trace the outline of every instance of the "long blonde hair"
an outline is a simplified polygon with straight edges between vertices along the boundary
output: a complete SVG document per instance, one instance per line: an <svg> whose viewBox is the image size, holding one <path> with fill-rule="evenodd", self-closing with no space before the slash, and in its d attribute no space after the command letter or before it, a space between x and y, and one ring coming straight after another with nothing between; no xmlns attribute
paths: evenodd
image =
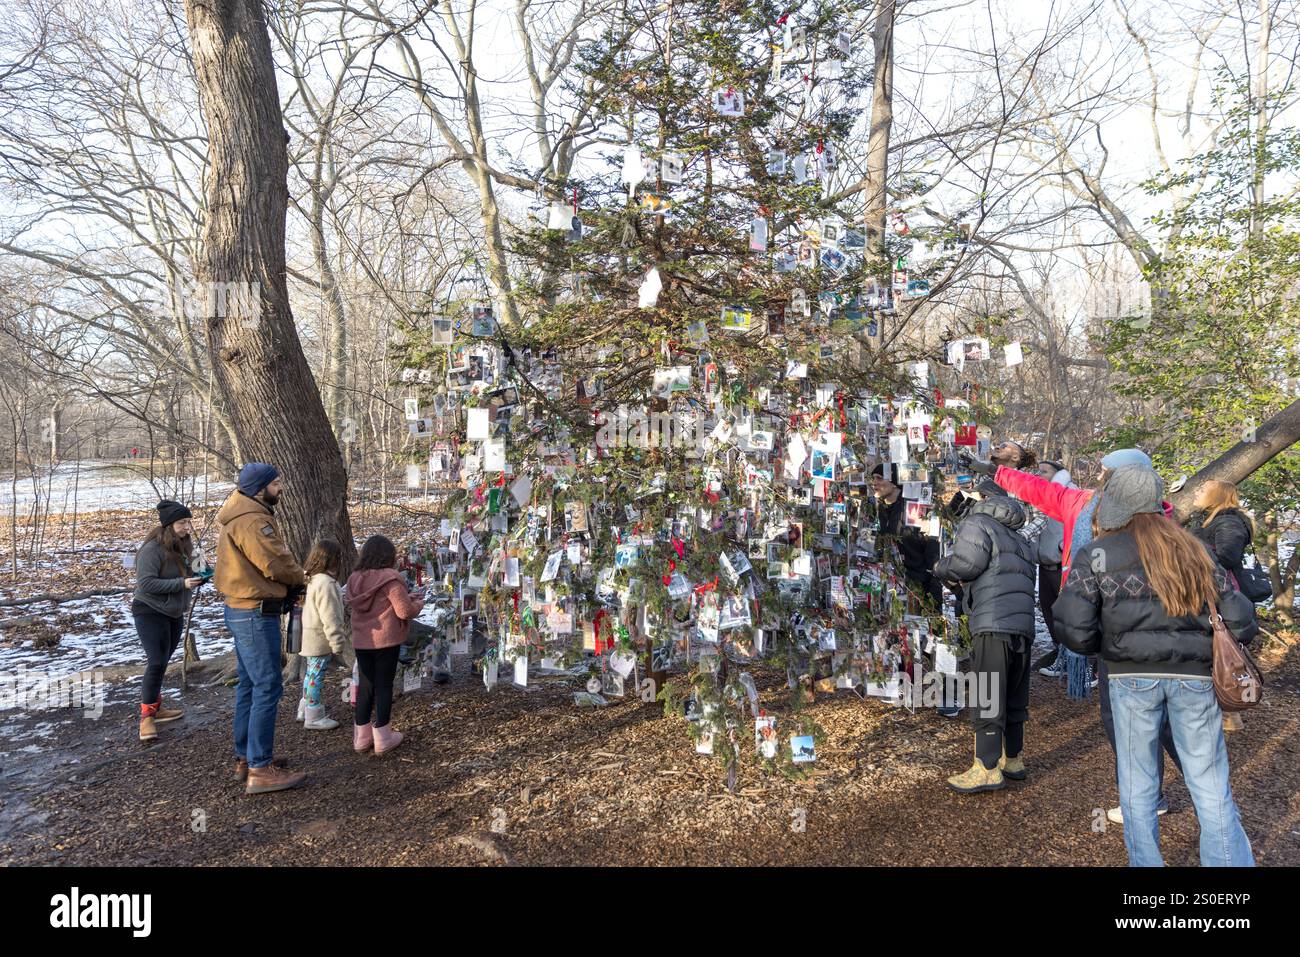
<svg viewBox="0 0 1300 957"><path fill-rule="evenodd" d="M1238 510L1247 523L1252 539L1254 535L1253 518L1241 506L1237 489L1234 484L1218 480L1208 480L1197 497L1205 502L1206 513L1202 524L1207 525L1222 511L1229 508Z"/></svg>
<svg viewBox="0 0 1300 957"><path fill-rule="evenodd" d="M1199 615L1219 594L1215 578L1215 566L1203 543L1173 521L1158 513L1140 513L1134 515L1127 525L1117 531L1129 531L1135 540L1141 564L1148 580L1168 615L1174 617Z"/></svg>

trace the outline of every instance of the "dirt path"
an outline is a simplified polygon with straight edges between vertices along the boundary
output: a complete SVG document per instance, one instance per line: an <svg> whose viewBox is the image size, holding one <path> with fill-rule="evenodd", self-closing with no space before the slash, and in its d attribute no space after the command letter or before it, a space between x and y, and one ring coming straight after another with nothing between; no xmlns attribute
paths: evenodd
<svg viewBox="0 0 1300 957"><path fill-rule="evenodd" d="M400 699L393 724L409 735L400 750L380 758L352 754L348 731L306 732L292 720L297 694L287 694L281 708L276 750L312 775L307 787L278 795L246 797L232 779L228 734L233 691L220 686L192 691L183 700L190 713L150 747L135 740L134 713L126 706L111 706L100 720L66 723L52 753L12 755L0 775L0 861L24 864L347 864L681 864L1124 865L1126 858L1119 828L1095 833L1096 810L1117 803L1112 760L1099 726L1096 700L1071 702L1057 683L1035 677L1027 749L1030 779L1001 792L967 798L949 792L943 778L970 763L970 737L965 723L862 701L846 692L817 701L814 714L828 735L811 777L794 783L743 765L735 795L725 791L721 764L694 753L680 718L662 718L660 708L631 701L596 710L575 708L564 679L545 680L533 693L502 687L489 694L463 670L452 685ZM1229 739L1235 792L1260 865L1300 865L1300 647L1271 663L1267 699ZM1186 789L1170 769L1172 809L1162 828L1168 864L1196 864L1197 827ZM329 710L341 719L345 708L335 699ZM762 695L776 709L777 695L770 687Z"/></svg>

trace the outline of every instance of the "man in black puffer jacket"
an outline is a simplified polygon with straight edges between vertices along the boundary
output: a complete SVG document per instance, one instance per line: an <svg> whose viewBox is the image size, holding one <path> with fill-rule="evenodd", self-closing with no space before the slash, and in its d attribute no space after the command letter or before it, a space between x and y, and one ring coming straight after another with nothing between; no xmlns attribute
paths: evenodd
<svg viewBox="0 0 1300 957"><path fill-rule="evenodd" d="M935 577L964 584L963 606L972 638L971 667L979 677L977 688L988 689L991 700L978 702L972 709L975 737L975 759L968 772L948 778L950 787L964 794L1004 788L1006 779L1023 780L1026 775L1022 755L1025 722L1028 716L1030 656L1035 626L1035 559L1033 546L1015 531L1025 524L1025 510L1019 502L1002 493L989 495L970 507L957 529L952 552L934 565Z"/></svg>

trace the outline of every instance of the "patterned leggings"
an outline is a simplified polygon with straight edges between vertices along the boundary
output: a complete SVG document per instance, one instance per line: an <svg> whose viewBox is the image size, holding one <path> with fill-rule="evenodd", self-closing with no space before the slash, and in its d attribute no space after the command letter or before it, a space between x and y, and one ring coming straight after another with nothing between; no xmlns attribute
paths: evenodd
<svg viewBox="0 0 1300 957"><path fill-rule="evenodd" d="M303 696L309 706L314 707L320 707L323 683L323 673L332 656L306 656L307 665L303 681Z"/></svg>

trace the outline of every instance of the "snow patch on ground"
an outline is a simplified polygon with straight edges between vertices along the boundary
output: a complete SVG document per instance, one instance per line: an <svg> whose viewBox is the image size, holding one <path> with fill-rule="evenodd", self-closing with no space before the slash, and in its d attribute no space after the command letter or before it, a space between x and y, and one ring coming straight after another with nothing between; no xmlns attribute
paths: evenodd
<svg viewBox="0 0 1300 957"><path fill-rule="evenodd" d="M152 510L161 498L169 498L195 505L219 504L234 488L231 482L214 480L206 476L189 476L178 482L169 476L149 476L147 462L135 461L90 461L62 463L37 475L35 481L29 476L19 476L16 489L8 478L0 483L0 508L8 510L15 501L20 513L30 510L39 496L42 508L51 508L55 513L88 512L108 510Z"/></svg>

